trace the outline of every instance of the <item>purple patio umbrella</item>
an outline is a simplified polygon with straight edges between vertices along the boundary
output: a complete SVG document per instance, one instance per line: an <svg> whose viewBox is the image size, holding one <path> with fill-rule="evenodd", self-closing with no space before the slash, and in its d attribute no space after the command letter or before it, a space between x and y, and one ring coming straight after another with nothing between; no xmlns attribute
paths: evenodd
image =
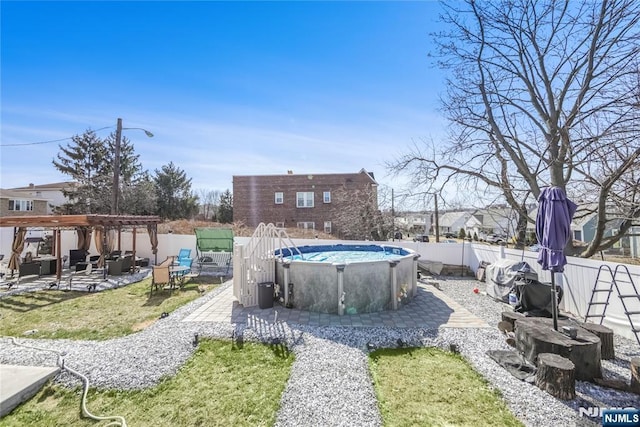
<svg viewBox="0 0 640 427"><path fill-rule="evenodd" d="M552 291L552 313L555 330L558 330L557 321L558 314L556 293L555 272L562 272L567 262L564 249L571 237L570 225L577 206L567 198L563 189L559 187L547 187L542 190L538 199L539 205L536 220L536 236L541 247L538 253L538 262L544 270L551 271Z"/></svg>

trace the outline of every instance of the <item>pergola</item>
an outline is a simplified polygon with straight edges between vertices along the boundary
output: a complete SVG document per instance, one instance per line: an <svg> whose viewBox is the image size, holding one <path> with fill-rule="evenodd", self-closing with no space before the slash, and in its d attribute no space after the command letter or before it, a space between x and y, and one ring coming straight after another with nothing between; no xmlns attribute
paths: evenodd
<svg viewBox="0 0 640 427"><path fill-rule="evenodd" d="M100 254L99 265L104 265L104 258L107 253L107 236L109 230L118 230L118 249L120 249L120 234L123 228L133 228L132 256L135 261L136 243L136 228L146 226L149 236L153 255L157 253L158 240L157 235L157 224L161 222L158 216L93 215L89 214L86 215L61 215L0 217L0 227L14 227L15 231L12 246L12 252L9 263L8 268L13 270L18 269L20 261L19 257L24 248L26 232L28 227L48 228L54 231L52 255L56 255L56 280L60 281L62 272L61 229L75 229L78 233L78 249L88 250L90 246L90 234L93 229L96 242L103 242L96 246Z"/></svg>

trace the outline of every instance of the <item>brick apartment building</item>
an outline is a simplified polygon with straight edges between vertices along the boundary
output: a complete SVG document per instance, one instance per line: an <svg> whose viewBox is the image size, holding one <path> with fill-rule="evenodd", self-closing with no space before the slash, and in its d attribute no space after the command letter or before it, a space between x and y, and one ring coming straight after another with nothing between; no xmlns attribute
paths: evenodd
<svg viewBox="0 0 640 427"><path fill-rule="evenodd" d="M290 170L288 174L279 175L233 176L233 213L234 221L241 221L249 227L255 227L260 223L272 223L279 227L313 229L335 234L335 222L338 214L345 210L359 210L363 205L356 200L364 194L373 194L377 210L377 182L372 174L363 169L357 173L331 174L293 174Z"/></svg>

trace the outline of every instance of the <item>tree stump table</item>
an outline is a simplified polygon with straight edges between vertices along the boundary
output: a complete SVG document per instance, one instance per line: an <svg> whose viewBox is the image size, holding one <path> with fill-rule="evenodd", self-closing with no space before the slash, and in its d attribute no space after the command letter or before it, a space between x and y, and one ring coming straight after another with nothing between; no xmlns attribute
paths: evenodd
<svg viewBox="0 0 640 427"><path fill-rule="evenodd" d="M538 356L538 369L536 375L535 382L536 386L557 398L564 400L570 400L575 398L575 365L568 359L559 355L550 353L540 353Z"/></svg>
<svg viewBox="0 0 640 427"><path fill-rule="evenodd" d="M615 359L615 351L613 339L613 330L609 328L602 325L586 322L580 324L580 326L593 334L599 337L601 342L601 358L606 360L610 360Z"/></svg>
<svg viewBox="0 0 640 427"><path fill-rule="evenodd" d="M515 322L516 320L525 318L526 317L522 314L517 312L509 311L503 311L501 314L502 321L506 321L510 322L512 326L512 330L516 329L515 328Z"/></svg>
<svg viewBox="0 0 640 427"><path fill-rule="evenodd" d="M559 332L563 326L574 326L565 320L558 320L559 331L553 330L553 320L548 318L526 317L515 321L516 348L523 353L527 360L537 365L538 355L542 353L553 353L569 359L575 366L575 380L592 381L596 378L601 378L601 354L600 339L595 335L582 328L577 327L577 337L573 339Z"/></svg>

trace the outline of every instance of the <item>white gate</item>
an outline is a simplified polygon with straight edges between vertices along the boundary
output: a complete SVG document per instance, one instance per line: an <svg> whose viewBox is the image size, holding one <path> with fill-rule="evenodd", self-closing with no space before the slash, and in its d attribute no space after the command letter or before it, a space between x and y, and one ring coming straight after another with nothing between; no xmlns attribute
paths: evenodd
<svg viewBox="0 0 640 427"><path fill-rule="evenodd" d="M265 282L275 282L275 275L276 249L280 249L286 246L297 249L295 245L291 240L284 229L280 229L271 224L260 223L256 229L247 245L234 244L233 281L234 297L245 307L258 305L258 284Z"/></svg>

